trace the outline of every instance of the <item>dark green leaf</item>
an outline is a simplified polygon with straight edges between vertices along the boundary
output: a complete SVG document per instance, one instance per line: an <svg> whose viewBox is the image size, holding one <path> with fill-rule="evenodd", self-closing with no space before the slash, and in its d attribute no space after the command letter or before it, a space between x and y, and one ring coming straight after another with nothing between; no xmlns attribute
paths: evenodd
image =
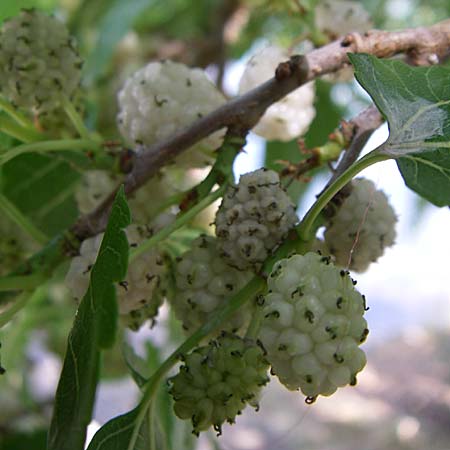
<svg viewBox="0 0 450 450"><path fill-rule="evenodd" d="M43 429L30 432L18 432L13 434L5 433L0 438L0 450L46 450L46 441L47 431Z"/></svg>
<svg viewBox="0 0 450 450"><path fill-rule="evenodd" d="M7 198L28 218L47 235L52 236L70 226L76 218L78 213L73 194L79 179L80 175L66 163L47 155L27 154L18 157L10 161L3 166L1 188Z"/></svg>
<svg viewBox="0 0 450 450"><path fill-rule="evenodd" d="M87 450L149 450L150 440L150 429L148 420L143 421L135 437L135 442L133 446L129 447L130 442L134 434L140 410L138 407L133 410L123 415L116 417L105 424L94 436L89 445Z"/></svg>
<svg viewBox="0 0 450 450"><path fill-rule="evenodd" d="M97 343L98 339L94 309L91 302L90 289L78 308L72 330L68 338L68 343L62 371L56 393L54 411L49 433L48 450L83 450L86 434L86 429L91 420L96 388L98 382L100 354Z"/></svg>
<svg viewBox="0 0 450 450"><path fill-rule="evenodd" d="M438 206L450 205L450 69L442 66L420 67L412 67L400 61L390 60L380 60L368 54L355 54L348 56L355 67L355 77L370 95L379 109L388 121L390 132L388 140L380 147L379 152L396 159L403 178L408 186L431 202Z"/></svg>
<svg viewBox="0 0 450 450"><path fill-rule="evenodd" d="M113 345L115 338L115 333L117 325L118 309L115 288L113 283L121 281L125 278L127 270L129 247L125 233L123 229L131 223L131 218L130 211L126 202L125 195L122 186L117 194L110 216L107 228L99 250L99 254L91 272L90 289L96 311L97 325L99 332L99 343L100 347L107 348Z"/></svg>
<svg viewBox="0 0 450 450"><path fill-rule="evenodd" d="M344 115L344 109L336 105L331 99L330 93L331 89L331 85L319 79L315 83L316 94L314 106L316 111L316 115L307 132L304 138L306 146L309 148L325 144L328 140L329 134L338 126L340 121Z"/></svg>
<svg viewBox="0 0 450 450"><path fill-rule="evenodd" d="M123 228L130 224L130 213L122 187L117 194L97 259L92 269L89 288L78 309L68 341L64 363L56 394L53 416L49 433L48 450L83 450L87 427L91 420L99 369L100 348L110 346L114 341L117 322L117 304L113 282L122 280L126 275L128 255L128 244Z"/></svg>

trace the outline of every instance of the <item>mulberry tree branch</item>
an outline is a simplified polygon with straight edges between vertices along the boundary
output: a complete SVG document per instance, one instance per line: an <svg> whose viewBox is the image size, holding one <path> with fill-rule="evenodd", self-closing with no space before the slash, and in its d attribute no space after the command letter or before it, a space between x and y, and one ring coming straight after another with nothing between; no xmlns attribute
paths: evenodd
<svg viewBox="0 0 450 450"><path fill-rule="evenodd" d="M371 105L351 120L345 124L346 131L351 133L350 144L344 154L337 166L333 175L324 189L325 189L330 185L355 162L372 134L384 121L382 115L374 105Z"/></svg>
<svg viewBox="0 0 450 450"><path fill-rule="evenodd" d="M334 72L350 64L346 53L364 52L383 58L403 53L410 64L421 65L437 64L450 55L450 19L429 27L423 27L392 32L373 30L363 34L351 33L342 38L302 56L296 55L278 66L274 78L243 95L232 100L174 135L147 148L141 148L139 152L132 170L125 179L125 192L129 194L135 191L154 175L158 170L185 150L217 130L224 128L235 128L241 135L243 130L250 130L258 121L268 107L305 83L325 74ZM109 198L90 214L81 217L71 230L81 240L104 230L114 193Z"/></svg>

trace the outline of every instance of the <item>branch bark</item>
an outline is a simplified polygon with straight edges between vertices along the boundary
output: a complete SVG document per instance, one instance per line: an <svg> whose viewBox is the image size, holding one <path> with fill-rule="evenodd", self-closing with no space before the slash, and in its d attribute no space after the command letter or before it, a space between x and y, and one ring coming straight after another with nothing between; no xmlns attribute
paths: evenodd
<svg viewBox="0 0 450 450"><path fill-rule="evenodd" d="M305 83L325 74L334 72L349 64L347 53L365 52L383 58L402 53L405 54L408 62L415 65L429 65L438 63L450 55L450 19L429 27L423 27L392 32L373 30L362 35L358 33L351 33L342 38L302 56L296 55L286 62L279 65L275 77L244 95L231 100L221 107L165 140L157 143L151 147L138 149L138 153L133 169L125 179L125 194L132 193L146 182L162 167L186 149L219 129L232 127L241 132L253 128L268 107ZM73 227L71 231L81 240L100 232L105 228L114 193L109 198L90 214L81 217Z"/></svg>
<svg viewBox="0 0 450 450"><path fill-rule="evenodd" d="M371 105L346 124L352 129L352 135L351 142L337 166L335 171L325 187L324 190L330 185L357 160L362 150L372 134L377 128L383 124L384 120L381 114L375 106Z"/></svg>

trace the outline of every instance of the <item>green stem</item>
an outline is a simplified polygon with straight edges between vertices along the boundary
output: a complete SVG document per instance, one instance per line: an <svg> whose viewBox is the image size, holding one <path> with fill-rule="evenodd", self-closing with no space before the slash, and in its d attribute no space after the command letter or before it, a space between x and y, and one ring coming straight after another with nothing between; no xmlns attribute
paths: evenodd
<svg viewBox="0 0 450 450"><path fill-rule="evenodd" d="M366 168L376 163L390 159L390 157L379 153L377 149L375 149L352 165L331 184L320 196L304 217L301 223L297 229L299 236L302 240L307 241L310 239L310 233L316 220L323 209L334 196L340 190L360 172Z"/></svg>
<svg viewBox="0 0 450 450"><path fill-rule="evenodd" d="M91 134L85 125L82 118L79 114L71 101L65 96L63 96L62 101L62 105L65 112L75 128L78 133L82 139L91 140Z"/></svg>
<svg viewBox="0 0 450 450"><path fill-rule="evenodd" d="M68 139L66 140L52 140L30 143L17 146L0 155L0 166L4 164L8 161L22 154L35 152L40 153L55 151L61 151L92 150L96 150L100 149L99 144L91 140L81 139Z"/></svg>
<svg viewBox="0 0 450 450"><path fill-rule="evenodd" d="M15 122L8 117L4 116L0 118L0 131L16 139L26 143L30 142L41 141L46 137L34 129L24 127Z"/></svg>
<svg viewBox="0 0 450 450"><path fill-rule="evenodd" d="M229 318L241 307L247 302L265 288L266 282L264 278L255 276L245 287L216 312L209 322L205 324L193 334L170 355L155 372L149 380L145 388L144 394L139 407L140 411L136 419L136 425L134 429L127 450L131 450L135 448L135 444L138 437L139 430L158 387L159 383L169 370L179 361L179 357L187 353L191 350L202 340Z"/></svg>
<svg viewBox="0 0 450 450"><path fill-rule="evenodd" d="M154 246L168 237L172 233L187 223L200 212L224 194L227 185L226 184L221 187L206 197L186 212L182 214L172 223L158 232L131 252L129 260L130 262Z"/></svg>
<svg viewBox="0 0 450 450"><path fill-rule="evenodd" d="M259 333L262 324L263 316L263 309L262 307L258 307L256 311L254 313L251 320L246 332L245 337L251 339L255 340L257 337Z"/></svg>
<svg viewBox="0 0 450 450"><path fill-rule="evenodd" d="M187 192L185 197L190 201L183 207L188 208L191 202L193 203L201 200L208 195L216 184L222 185L222 184L234 181L232 169L234 160L239 151L245 144L246 140L243 138L231 135L227 135L222 145L218 151L218 156L212 168L204 180Z"/></svg>
<svg viewBox="0 0 450 450"><path fill-rule="evenodd" d="M34 130L34 125L31 120L30 120L10 103L4 98L0 95L0 109L4 111L15 120L18 124L24 128L31 129L29 130Z"/></svg>
<svg viewBox="0 0 450 450"><path fill-rule="evenodd" d="M156 217L163 212L169 207L174 205L178 205L185 197L190 190L179 192L178 192L170 196L165 200L163 201L154 214L154 217Z"/></svg>
<svg viewBox="0 0 450 450"><path fill-rule="evenodd" d="M23 215L21 211L2 194L0 192L0 209L13 221L23 230L39 244L46 244L49 240L47 236L37 228L34 225L27 217Z"/></svg>
<svg viewBox="0 0 450 450"><path fill-rule="evenodd" d="M41 285L48 277L42 274L38 274L28 275L8 276L0 278L0 291L26 290L30 290L35 288Z"/></svg>

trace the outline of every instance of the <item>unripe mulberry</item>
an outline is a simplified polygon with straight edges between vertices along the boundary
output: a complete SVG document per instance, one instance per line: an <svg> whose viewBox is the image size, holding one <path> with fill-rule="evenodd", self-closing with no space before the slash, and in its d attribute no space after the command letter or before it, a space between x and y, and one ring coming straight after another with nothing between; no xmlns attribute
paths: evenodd
<svg viewBox="0 0 450 450"><path fill-rule="evenodd" d="M72 121L64 111L62 107L55 108L56 109L39 114L38 119L38 127L47 134L53 137L66 138L79 136L75 128ZM80 117L84 117L85 113L85 98L81 90L76 91L71 100L73 106Z"/></svg>
<svg viewBox="0 0 450 450"><path fill-rule="evenodd" d="M119 310L122 321L131 329L136 330L147 320L156 317L158 310L164 299L166 282L165 277L167 270L167 264L163 255L155 249L151 249L138 257L129 264L126 279L119 283L116 288ZM90 271L96 259L103 236L103 234L84 240L80 248L79 255L73 258L65 281L75 299L81 300L86 292L89 284ZM132 225L125 229L130 247L134 247L147 237L148 233L146 227Z"/></svg>
<svg viewBox="0 0 450 450"><path fill-rule="evenodd" d="M58 107L61 103L61 94L69 98L76 92L80 82L82 62L77 50L74 39L69 33L65 25L53 17L35 10L23 10L18 16L4 23L0 35L0 89L3 95L9 99L15 106L32 108L39 113L51 111Z"/></svg>
<svg viewBox="0 0 450 450"><path fill-rule="evenodd" d="M282 187L277 172L265 169L260 169L253 172L242 175L237 186L230 186L224 195L222 203L216 215L216 232L221 250L229 264L240 269L253 268L258 268L284 238L297 221L294 205Z"/></svg>
<svg viewBox="0 0 450 450"><path fill-rule="evenodd" d="M166 138L181 130L218 107L225 103L225 98L209 79L203 70L190 68L182 64L166 60L161 62L152 62L127 79L124 86L118 95L119 111L117 118L119 128L122 135L128 144L134 146L144 145L148 146ZM201 141L189 150L176 158L176 166L195 167L202 167L213 162L214 151L220 146L223 140L224 131L219 131Z"/></svg>
<svg viewBox="0 0 450 450"><path fill-rule="evenodd" d="M203 235L192 242L192 248L178 258L175 270L176 289L172 294L170 300L176 316L182 323L184 329L188 332L192 332L207 322L217 308L221 306L247 283L251 277L250 273L237 270L227 265L221 257L217 244L217 240L213 237ZM251 306L243 306L230 320L223 328L229 330L236 331L249 322L251 311Z"/></svg>
<svg viewBox="0 0 450 450"><path fill-rule="evenodd" d="M330 252L336 259L336 264L358 272L363 272L367 269L371 262L375 262L384 252L385 248L393 245L396 236L395 225L397 218L393 209L390 205L386 196L382 191L376 189L373 182L363 178L352 181L352 191L339 208L334 216L329 219L324 235L326 244Z"/></svg>
<svg viewBox="0 0 450 450"><path fill-rule="evenodd" d="M363 316L365 309L365 299L354 287L354 282L345 271L339 269L330 262L330 258L311 252L304 255L297 255L278 261L268 279L268 293L265 298L264 317L259 337L267 352L267 358L272 367L272 371L288 389L300 389L312 401L319 395L329 396L339 387L356 384L356 374L363 369L366 361L364 352L358 347L365 340L368 333L367 323Z"/></svg>
<svg viewBox="0 0 450 450"><path fill-rule="evenodd" d="M314 83L310 82L300 87L269 107L252 131L268 140L272 140L289 141L302 135L307 131L315 115L314 100ZM287 51L277 46L269 46L252 57L248 63L240 82L239 87L239 93L243 94L274 77L278 64L289 59L289 55Z"/></svg>
<svg viewBox="0 0 450 450"><path fill-rule="evenodd" d="M186 356L178 374L170 379L171 387L170 392L174 399L174 411L179 418L192 421L193 431L196 435L212 426L220 435L223 422L234 423L236 416L249 404L258 409L258 396L262 386L268 383L269 379L267 375L268 365L261 348L248 339L244 339L232 334L225 333L207 345L198 348Z"/></svg>

